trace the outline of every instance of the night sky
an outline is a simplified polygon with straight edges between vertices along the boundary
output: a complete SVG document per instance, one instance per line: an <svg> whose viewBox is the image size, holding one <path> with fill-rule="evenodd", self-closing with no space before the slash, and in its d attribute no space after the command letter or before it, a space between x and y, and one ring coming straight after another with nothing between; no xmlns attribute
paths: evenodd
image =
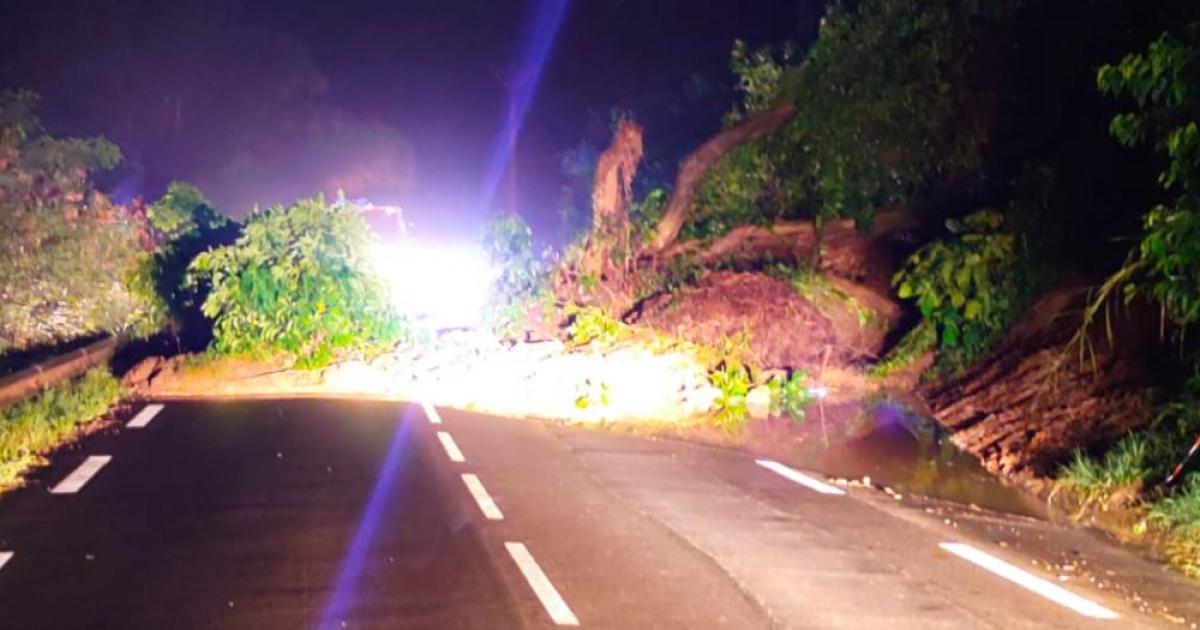
<svg viewBox="0 0 1200 630"><path fill-rule="evenodd" d="M116 198L157 197L171 178L197 182L229 215L242 216L252 204L286 202L303 195L343 188L351 196L402 205L419 231L468 235L477 231L482 176L505 114L504 77L514 75L538 0L283 1L187 0L168 2L97 0L0 0L0 86L30 88L42 94L42 116L52 133L107 136L123 147L126 165L100 181ZM631 111L646 126L648 161L662 174L687 150L715 130L734 97L727 65L732 41L740 37L755 45L813 38L821 10L820 0L699 2L694 0L575 0L569 8L518 143L516 205L545 235L554 233L564 178L560 164L563 152L584 143L603 149L614 107ZM511 205L511 193L504 189L495 205Z"/></svg>

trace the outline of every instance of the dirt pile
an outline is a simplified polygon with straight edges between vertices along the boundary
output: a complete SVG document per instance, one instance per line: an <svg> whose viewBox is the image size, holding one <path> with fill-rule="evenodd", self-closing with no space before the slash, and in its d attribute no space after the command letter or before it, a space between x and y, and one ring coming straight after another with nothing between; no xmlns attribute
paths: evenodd
<svg viewBox="0 0 1200 630"><path fill-rule="evenodd" d="M989 470L1038 485L1068 459L1074 450L1110 441L1151 419L1145 393L1154 381L1155 355L1162 351L1155 314L1140 310L1123 310L1112 318L1114 346L1100 323L1089 339L1093 353L1082 354L1068 344L1078 328L1087 290L1073 288L1056 290L1038 301L992 355L959 377L925 387L921 393L939 422L953 431L955 444L979 457Z"/></svg>
<svg viewBox="0 0 1200 630"><path fill-rule="evenodd" d="M808 299L786 282L762 274L724 271L708 274L695 286L670 295L661 295L647 300L631 319L631 323L647 326L668 335L715 347L745 334L748 345L744 359L765 368L797 368L814 369L823 366L844 366L875 355L882 349L886 330L899 316L899 308L889 299L863 286L840 280L830 282L843 296ZM844 297L853 297L853 304Z"/></svg>

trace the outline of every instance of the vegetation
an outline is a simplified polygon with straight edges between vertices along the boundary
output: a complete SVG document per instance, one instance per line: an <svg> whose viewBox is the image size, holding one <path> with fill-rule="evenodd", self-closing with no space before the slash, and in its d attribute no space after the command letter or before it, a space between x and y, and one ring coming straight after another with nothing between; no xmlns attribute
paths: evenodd
<svg viewBox="0 0 1200 630"><path fill-rule="evenodd" d="M795 370L787 378L779 377L772 378L768 383L771 393L772 415L781 415L785 413L795 421L800 423L806 419L806 408L814 400L808 389L808 380L807 373L802 370Z"/></svg>
<svg viewBox="0 0 1200 630"><path fill-rule="evenodd" d="M536 257L533 253L532 229L518 215L509 213L495 217L485 228L483 238L483 247L490 263L498 272L492 287L486 319L488 324L497 334L507 337L518 337L522 325L532 307L545 302L549 297L545 288L548 266L543 258Z"/></svg>
<svg viewBox="0 0 1200 630"><path fill-rule="evenodd" d="M53 448L74 437L82 424L105 413L119 399L119 383L105 367L98 367L77 378L48 388L33 398L11 404L0 410L0 488L16 483L21 473L39 461L40 457Z"/></svg>
<svg viewBox="0 0 1200 630"><path fill-rule="evenodd" d="M790 46L750 52L742 41L735 43L731 64L743 102L725 118L728 126L768 111L782 101L794 102L797 112L781 130L730 151L706 177L697 194L696 207L682 235L696 239L721 234L738 225L770 223L783 218L808 216L820 222L841 217L853 219L864 229L869 226L878 207L909 201L935 181L972 173L979 167L988 121L967 105L972 96L966 77L967 52L979 23L1001 16L1004 3L981 0L959 3L913 3L903 0L834 2L823 19L819 36L806 55L798 56Z"/></svg>
<svg viewBox="0 0 1200 630"><path fill-rule="evenodd" d="M1113 117L1109 131L1118 142L1128 147L1147 144L1166 157L1166 165L1157 180L1169 199L1145 213L1140 243L1119 270L1105 283L1086 312L1084 326L1076 340L1086 340L1086 330L1119 288L1127 302L1143 298L1159 304L1164 322L1171 324L1181 345L1184 362L1193 375L1173 400L1164 404L1158 417L1149 427L1125 436L1098 458L1079 453L1060 473L1060 482L1091 500L1106 500L1124 488L1134 487L1150 518L1169 530L1168 552L1173 562L1191 575L1200 576L1200 473L1193 469L1176 480L1171 469L1184 458L1200 427L1200 356L1185 335L1200 319L1200 143L1200 22L1187 27L1182 37L1164 33L1143 52L1128 54L1116 64L1102 66L1097 75L1098 88L1107 95L1129 98L1137 108ZM1159 484L1167 480L1177 481L1171 488Z"/></svg>
<svg viewBox="0 0 1200 630"><path fill-rule="evenodd" d="M55 138L44 132L35 114L37 98L29 92L0 93L0 257L4 267L0 276L0 354L37 345L52 345L96 333L148 332L153 326L152 306L123 280L135 271L145 235L143 222L131 210L114 205L92 188L88 173L110 169L122 159L116 146L103 139Z"/></svg>
<svg viewBox="0 0 1200 630"><path fill-rule="evenodd" d="M147 207L146 214L160 245L152 252L143 254L140 267L131 280L136 291L152 306L153 318L166 324L189 339L189 347L203 347L211 336L211 322L202 314L201 307L207 297L208 287L205 283L188 283L187 270L194 258L207 249L230 244L239 234L238 226L214 208L197 187L181 182L172 182L161 199Z"/></svg>
<svg viewBox="0 0 1200 630"><path fill-rule="evenodd" d="M1004 215L994 211L981 211L959 220L946 221L951 237L929 243L910 256L905 265L896 275L893 282L900 298L915 300L924 323L909 333L913 338L900 344L907 351L921 346L931 330L935 333L938 364L943 371L958 371L985 353L1035 296L1041 283L1040 273L1022 236L1005 229Z"/></svg>
<svg viewBox="0 0 1200 630"><path fill-rule="evenodd" d="M747 415L747 396L753 384L752 374L749 368L735 358L728 358L718 368L709 374L710 383L720 392L714 402L716 413L713 421L719 426L731 430L741 427Z"/></svg>
<svg viewBox="0 0 1200 630"><path fill-rule="evenodd" d="M628 335L627 327L604 309L596 306L585 306L587 307L569 309L570 315L570 321L567 331L569 345L579 347L595 344L601 347L609 347Z"/></svg>
<svg viewBox="0 0 1200 630"><path fill-rule="evenodd" d="M345 203L328 204L320 197L300 201L289 207L278 206L253 212L247 219L242 233L234 243L201 253L192 261L188 274L193 287L204 281L212 287L202 306L203 313L214 320L214 350L223 353L260 355L283 353L294 358L297 367L308 368L326 365L340 352L377 350L400 339L404 329L384 285L372 274L368 261L369 229L358 210Z"/></svg>

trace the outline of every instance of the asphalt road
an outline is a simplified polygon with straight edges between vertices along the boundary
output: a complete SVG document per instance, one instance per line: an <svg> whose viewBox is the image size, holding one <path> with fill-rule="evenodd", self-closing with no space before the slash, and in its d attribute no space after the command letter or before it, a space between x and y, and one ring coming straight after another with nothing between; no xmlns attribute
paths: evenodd
<svg viewBox="0 0 1200 630"><path fill-rule="evenodd" d="M574 624L595 628L983 628L1178 627L1084 580L1065 584L1069 605L1053 601L1018 573L1062 581L1030 565L1030 558L982 530L870 493L821 486L819 479L766 468L740 452L446 410L428 415L420 404L304 400L214 403L170 402L142 428L123 427L87 439L38 473L29 486L0 498L0 628L539 628ZM1093 544L1142 585L1149 579L1172 601L1200 601L1200 589L1086 536L1070 544L1086 550ZM1002 526L1030 537L1067 536L1053 526L1023 521Z"/></svg>

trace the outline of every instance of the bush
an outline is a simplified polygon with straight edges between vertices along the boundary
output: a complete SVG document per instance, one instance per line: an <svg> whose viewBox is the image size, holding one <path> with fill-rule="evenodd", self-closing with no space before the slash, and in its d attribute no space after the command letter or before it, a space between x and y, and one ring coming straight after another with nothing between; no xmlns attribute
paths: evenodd
<svg viewBox="0 0 1200 630"><path fill-rule="evenodd" d="M602 347L612 346L630 333L626 326L605 310L596 306L589 306L570 310L570 323L568 327L568 344L575 347L585 346L594 343Z"/></svg>
<svg viewBox="0 0 1200 630"><path fill-rule="evenodd" d="M498 273L491 289L488 311L485 315L486 323L499 335L509 337L519 335L528 311L533 304L543 301L547 296L544 286L547 273L547 264L533 254L532 229L516 214L503 214L492 219L485 228L483 238L483 247L489 262Z"/></svg>
<svg viewBox="0 0 1200 630"><path fill-rule="evenodd" d="M318 367L331 361L338 350L365 351L393 343L402 336L402 322L392 306L385 286L371 271L368 260L369 228L358 210L343 202L328 206L322 197L299 201L291 207L276 206L248 216L242 233L234 243L199 254L189 268L189 283L209 282L211 289L202 306L203 313L214 320L214 351L262 356L282 352L295 358L296 367Z"/></svg>
<svg viewBox="0 0 1200 630"><path fill-rule="evenodd" d="M59 343L98 332L148 332L153 325L151 304L143 296L135 294L124 280L136 271L145 235L143 222L128 209L116 206L91 188L88 172L112 168L121 160L117 147L103 139L53 138L43 132L34 114L36 99L30 92L0 93L0 265L0 352Z"/></svg>
<svg viewBox="0 0 1200 630"><path fill-rule="evenodd" d="M982 355L1030 302L1043 282L1042 274L1022 237L1005 229L1004 215L994 211L982 211L968 216L961 221L949 220L947 224L951 237L925 245L912 255L893 280L900 298L915 300L923 320L935 331L939 367L945 371L960 370ZM928 334L918 326L916 334Z"/></svg>
<svg viewBox="0 0 1200 630"><path fill-rule="evenodd" d="M0 487L11 485L17 480L20 473L38 461L40 455L74 436L79 424L104 414L119 398L119 383L105 367L98 367L73 380L52 386L33 398L18 402L0 410Z"/></svg>
<svg viewBox="0 0 1200 630"><path fill-rule="evenodd" d="M143 255L139 268L131 283L153 308L155 318L171 325L190 346L201 347L211 340L211 322L202 314L201 307L209 289L204 283L187 283L187 269L196 256L210 248L231 244L239 235L239 226L217 211L196 187L182 182L172 182L161 199L147 207L147 217L155 231L159 246L154 252Z"/></svg>

